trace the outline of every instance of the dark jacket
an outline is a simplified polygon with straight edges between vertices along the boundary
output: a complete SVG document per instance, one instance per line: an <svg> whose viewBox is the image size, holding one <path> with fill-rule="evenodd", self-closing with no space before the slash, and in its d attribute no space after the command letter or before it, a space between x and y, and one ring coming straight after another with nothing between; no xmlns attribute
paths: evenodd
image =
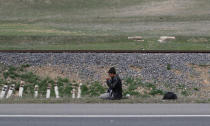
<svg viewBox="0 0 210 126"><path fill-rule="evenodd" d="M109 80L107 80L107 84L109 88L109 93L111 93L113 99L121 99L122 97L122 84L121 80L117 74L116 76L112 78Z"/></svg>

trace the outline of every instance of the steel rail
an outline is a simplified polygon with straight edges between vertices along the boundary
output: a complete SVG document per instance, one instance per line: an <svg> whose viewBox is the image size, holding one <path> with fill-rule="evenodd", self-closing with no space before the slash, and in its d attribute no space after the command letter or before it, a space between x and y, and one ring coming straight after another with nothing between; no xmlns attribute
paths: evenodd
<svg viewBox="0 0 210 126"><path fill-rule="evenodd" d="M0 53L210 53L210 50L0 50Z"/></svg>

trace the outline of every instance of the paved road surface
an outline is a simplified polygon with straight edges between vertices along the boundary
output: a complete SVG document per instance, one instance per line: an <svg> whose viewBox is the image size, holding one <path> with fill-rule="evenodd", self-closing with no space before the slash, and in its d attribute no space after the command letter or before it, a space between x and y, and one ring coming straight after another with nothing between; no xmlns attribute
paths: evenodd
<svg viewBox="0 0 210 126"><path fill-rule="evenodd" d="M3 126L210 126L210 119L208 118L198 118L200 117L195 118L191 118L185 117L187 118L0 118L0 125Z"/></svg>
<svg viewBox="0 0 210 126"><path fill-rule="evenodd" d="M210 104L99 104L52 104L54 105L46 104L0 104L0 126L55 126L118 126L210 126Z"/></svg>
<svg viewBox="0 0 210 126"><path fill-rule="evenodd" d="M62 115L114 115L129 115L127 114L134 115L163 115L167 114L172 115L183 115L187 114L194 115L200 115L198 114L206 115L210 114L210 104L99 104L47 104L0 104L0 115L6 115L10 114L14 115L14 114L18 115L18 114L39 115L59 114Z"/></svg>

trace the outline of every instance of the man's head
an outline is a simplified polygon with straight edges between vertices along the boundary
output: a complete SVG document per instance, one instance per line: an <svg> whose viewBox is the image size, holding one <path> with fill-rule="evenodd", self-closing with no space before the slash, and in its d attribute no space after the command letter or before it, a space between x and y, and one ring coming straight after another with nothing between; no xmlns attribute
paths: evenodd
<svg viewBox="0 0 210 126"><path fill-rule="evenodd" d="M116 71L114 67L111 67L108 72L108 73L110 77L114 77L116 75Z"/></svg>

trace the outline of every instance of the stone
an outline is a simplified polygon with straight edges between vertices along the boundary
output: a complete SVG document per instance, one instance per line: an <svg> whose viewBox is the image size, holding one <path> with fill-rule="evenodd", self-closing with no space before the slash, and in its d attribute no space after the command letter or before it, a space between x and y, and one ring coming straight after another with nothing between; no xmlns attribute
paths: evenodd
<svg viewBox="0 0 210 126"><path fill-rule="evenodd" d="M129 40L142 41L143 42L144 41L142 36L135 36L133 37L128 37Z"/></svg>
<svg viewBox="0 0 210 126"><path fill-rule="evenodd" d="M161 43L163 43L171 40L175 40L177 38L174 36L161 36L159 40L157 40Z"/></svg>

